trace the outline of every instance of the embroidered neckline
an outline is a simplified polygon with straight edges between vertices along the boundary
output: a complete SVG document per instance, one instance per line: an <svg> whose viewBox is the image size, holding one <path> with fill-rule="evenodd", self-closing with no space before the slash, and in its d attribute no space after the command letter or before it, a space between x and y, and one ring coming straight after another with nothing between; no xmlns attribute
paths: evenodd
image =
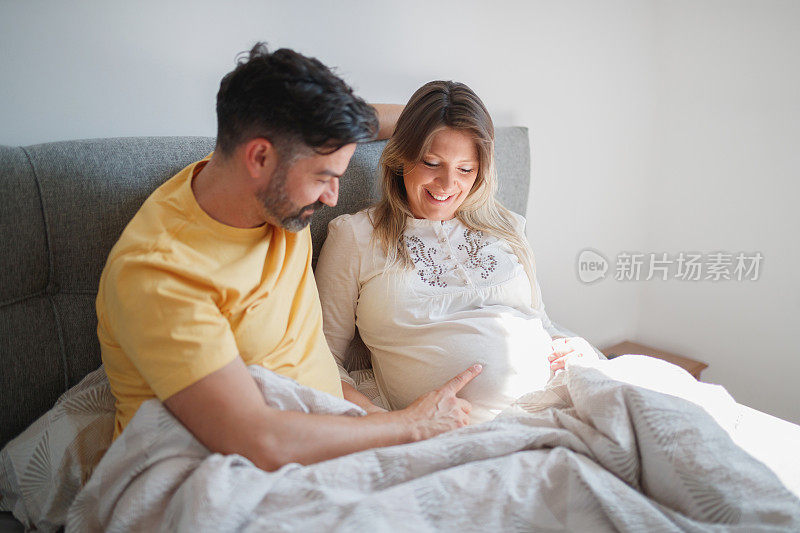
<svg viewBox="0 0 800 533"><path fill-rule="evenodd" d="M416 272L423 282L431 286L444 288L448 286L445 276L451 269L445 264L437 261L440 250L434 245L428 246L423 239L416 235L404 235L403 241L416 268ZM498 264L495 254L483 252L481 251L492 243L485 240L483 231L474 231L466 227L462 232L465 243L457 245L457 249L466 253L466 260L457 260L457 268L461 267L479 272L480 277L485 280L489 279L492 273L496 271ZM451 258L452 251L442 259L447 260ZM444 246L444 241L439 240L440 244ZM425 222L439 222L425 220Z"/></svg>
<svg viewBox="0 0 800 533"><path fill-rule="evenodd" d="M439 220L419 219L410 217L406 217L406 227L412 227L416 228L423 227L437 227L435 226L445 227L460 223L460 221L455 217L449 220L437 221Z"/></svg>
<svg viewBox="0 0 800 533"><path fill-rule="evenodd" d="M423 281L432 286L447 287L447 283L441 279L444 272L444 266L436 263L433 256L439 252L434 248L425 246L424 242L418 236L405 236L405 243L413 262L418 268L417 273ZM422 267L419 266L422 262Z"/></svg>
<svg viewBox="0 0 800 533"><path fill-rule="evenodd" d="M479 269L483 271L480 274L483 279L488 279L490 273L496 269L498 262L494 254L481 254L480 251L490 243L482 241L483 235L483 231L474 231L468 228L464 230L463 234L467 244L460 244L457 248L466 252L468 257L467 266L472 269Z"/></svg>

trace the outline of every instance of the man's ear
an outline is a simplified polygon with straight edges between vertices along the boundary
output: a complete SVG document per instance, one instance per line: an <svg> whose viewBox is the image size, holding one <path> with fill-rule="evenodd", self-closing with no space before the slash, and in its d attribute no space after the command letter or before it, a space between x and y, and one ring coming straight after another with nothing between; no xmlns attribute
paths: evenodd
<svg viewBox="0 0 800 533"><path fill-rule="evenodd" d="M262 137L250 139L244 146L244 162L250 178L260 181L266 176L271 176L278 164L279 158L276 150L273 144L267 139Z"/></svg>

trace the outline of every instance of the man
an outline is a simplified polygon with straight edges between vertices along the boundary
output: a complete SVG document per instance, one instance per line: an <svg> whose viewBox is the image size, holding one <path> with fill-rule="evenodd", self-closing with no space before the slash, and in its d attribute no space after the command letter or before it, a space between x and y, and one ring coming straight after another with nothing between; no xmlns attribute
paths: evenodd
<svg viewBox="0 0 800 533"><path fill-rule="evenodd" d="M390 135L397 109L377 108L385 120L376 120L375 111L320 62L284 48L271 53L260 43L222 80L217 101L218 126L217 147L212 155L187 167L161 186L148 198L113 248L102 275L97 300L98 330L103 360L116 400L115 439L145 400L157 398L212 452L241 454L263 469L274 470L289 462L312 463L364 449L424 439L467 423L470 404L454 395L481 371L479 365L468 369L440 389L426 394L402 411L372 413L363 417L347 417L280 411L267 406L245 365L257 364L316 389L343 397L338 371L322 332L321 311L311 268L311 237L307 226L316 208L336 205L340 177L344 172L358 142L373 139L379 126L384 137Z"/></svg>

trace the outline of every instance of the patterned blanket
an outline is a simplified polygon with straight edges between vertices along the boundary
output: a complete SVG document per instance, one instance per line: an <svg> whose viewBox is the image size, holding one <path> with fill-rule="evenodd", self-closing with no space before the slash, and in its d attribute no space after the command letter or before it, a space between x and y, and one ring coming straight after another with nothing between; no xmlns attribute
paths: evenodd
<svg viewBox="0 0 800 533"><path fill-rule="evenodd" d="M242 456L211 454L156 400L145 403L105 456L70 508L66 531L476 531L800 531L800 502L769 469L734 444L728 432L736 425L737 405L722 387L699 383L678 367L642 356L623 356L610 361L574 362L545 389L525 395L493 421L452 431L418 443L373 449L308 466L289 464L274 472L263 472ZM269 405L281 409L355 416L365 415L359 407L260 368L249 368Z"/></svg>

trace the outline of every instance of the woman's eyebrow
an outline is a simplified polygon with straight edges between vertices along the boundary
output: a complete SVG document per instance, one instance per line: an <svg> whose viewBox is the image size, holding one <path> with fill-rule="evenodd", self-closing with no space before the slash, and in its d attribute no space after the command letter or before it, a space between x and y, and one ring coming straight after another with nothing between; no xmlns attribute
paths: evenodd
<svg viewBox="0 0 800 533"><path fill-rule="evenodd" d="M469 159L465 159L455 162L459 164L467 162L472 163L478 163L477 159L471 158L467 158ZM443 157L431 151L432 152L429 152L425 155L423 157L431 156L436 157L440 159L447 159Z"/></svg>

